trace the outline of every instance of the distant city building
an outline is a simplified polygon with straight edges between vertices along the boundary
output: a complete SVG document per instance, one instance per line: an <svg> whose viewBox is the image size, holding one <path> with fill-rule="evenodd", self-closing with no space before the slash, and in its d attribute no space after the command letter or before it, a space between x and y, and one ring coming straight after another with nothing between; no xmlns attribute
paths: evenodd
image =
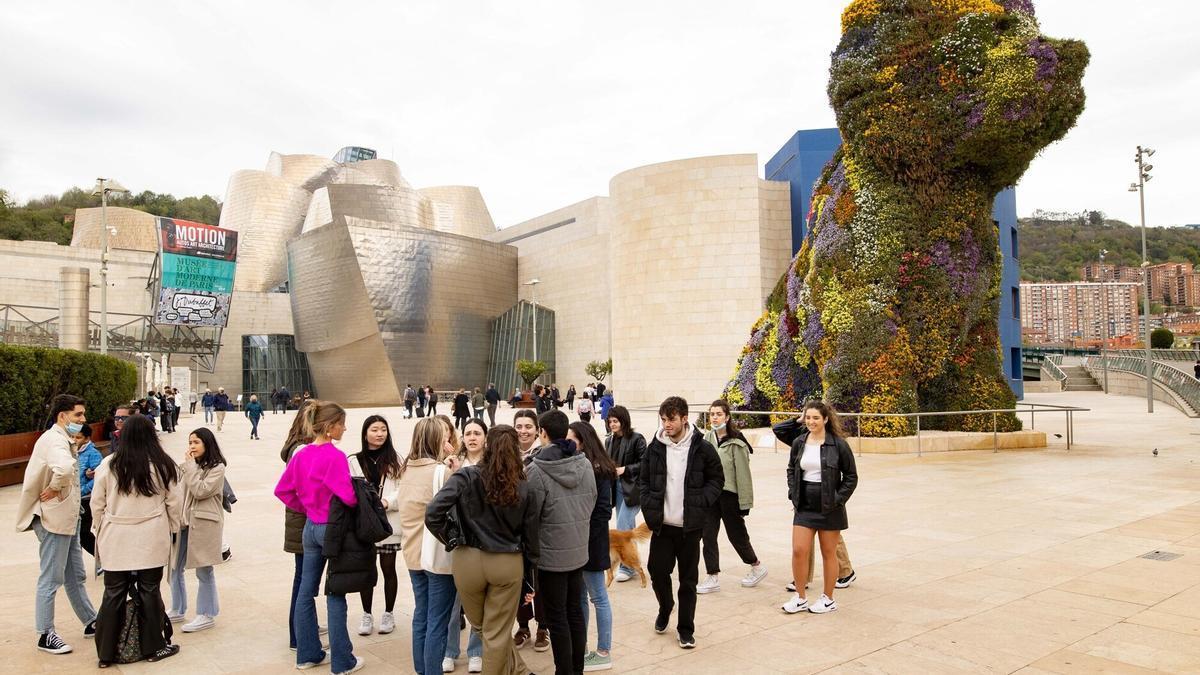
<svg viewBox="0 0 1200 675"><path fill-rule="evenodd" d="M1099 342L1106 336L1111 339L1135 335L1140 324L1138 318L1139 284L1124 282L1075 282L1071 283L1020 283L1022 333L1027 344L1065 344Z"/></svg>
<svg viewBox="0 0 1200 675"><path fill-rule="evenodd" d="M1149 266L1149 289L1151 301L1174 307L1191 307L1200 306L1200 274L1190 262L1169 262ZM1144 278L1140 267L1124 266L1092 263L1081 268L1081 275L1084 281L1090 282L1105 281L1115 281L1141 283Z"/></svg>

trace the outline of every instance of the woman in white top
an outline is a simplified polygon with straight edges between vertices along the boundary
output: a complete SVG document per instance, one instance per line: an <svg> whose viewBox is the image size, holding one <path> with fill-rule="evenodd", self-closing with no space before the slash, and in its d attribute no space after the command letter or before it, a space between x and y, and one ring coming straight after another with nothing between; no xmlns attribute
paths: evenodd
<svg viewBox="0 0 1200 675"><path fill-rule="evenodd" d="M398 590L397 555L401 548L401 528L398 508L399 478L401 471L401 462L393 446L389 427L385 418L379 415L371 415L363 422L361 451L349 457L350 473L354 477L364 477L375 487L387 512L393 535L377 543L376 548L384 583L385 605L378 632L383 635L392 632L395 627L393 612ZM361 592L360 596L363 612L358 631L359 635L370 635L374 628L372 612L373 592Z"/></svg>
<svg viewBox="0 0 1200 675"><path fill-rule="evenodd" d="M817 602L809 604L802 588L798 588L795 596L781 607L784 612L794 614L805 610L815 613L826 613L838 609L833 597L839 566L835 555L840 532L848 527L845 505L857 485L857 474L853 454L845 440L836 413L822 401L808 401L803 410L804 431L793 442L787 468L789 498L794 507L792 561L794 580L808 579L809 558L815 534L819 541L823 562L823 594Z"/></svg>

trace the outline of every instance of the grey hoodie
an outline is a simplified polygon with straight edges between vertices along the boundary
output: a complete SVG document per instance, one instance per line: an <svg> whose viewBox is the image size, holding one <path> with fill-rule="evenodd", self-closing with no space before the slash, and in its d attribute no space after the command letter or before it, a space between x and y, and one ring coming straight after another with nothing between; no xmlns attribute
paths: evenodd
<svg viewBox="0 0 1200 675"><path fill-rule="evenodd" d="M582 568L588 562L588 543L590 518L596 502L597 492L593 468L585 456L576 450L571 441L560 441L538 450L528 469L528 481L530 492L539 494L541 504L540 555L537 565L539 569L554 572L566 572Z"/></svg>

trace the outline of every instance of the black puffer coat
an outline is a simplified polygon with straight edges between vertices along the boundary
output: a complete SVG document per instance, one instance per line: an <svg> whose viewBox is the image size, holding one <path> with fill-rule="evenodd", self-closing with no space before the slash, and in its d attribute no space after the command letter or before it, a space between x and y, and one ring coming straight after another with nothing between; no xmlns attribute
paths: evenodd
<svg viewBox="0 0 1200 675"><path fill-rule="evenodd" d="M329 516L323 544L323 554L329 560L325 588L326 595L335 594L342 595L355 592L370 592L377 583L376 553L375 544L392 535L392 530L377 492L363 477L351 479L358 505L354 507L347 506L335 496L331 497Z"/></svg>
<svg viewBox="0 0 1200 675"><path fill-rule="evenodd" d="M683 518L682 530L691 531L703 529L707 519L709 509L718 502L724 485L724 473L719 457L711 444L704 440L699 430L693 427L690 431L691 436L684 479ZM658 533L664 524L665 498L667 479L666 445L657 434L647 447L643 457L638 477L643 518L651 531Z"/></svg>
<svg viewBox="0 0 1200 675"><path fill-rule="evenodd" d="M588 560L583 569L587 571L603 571L609 569L611 565L609 550L609 522L612 514L613 506L612 498L614 493L613 480L596 474L597 497L596 502L590 517L589 526L588 549Z"/></svg>

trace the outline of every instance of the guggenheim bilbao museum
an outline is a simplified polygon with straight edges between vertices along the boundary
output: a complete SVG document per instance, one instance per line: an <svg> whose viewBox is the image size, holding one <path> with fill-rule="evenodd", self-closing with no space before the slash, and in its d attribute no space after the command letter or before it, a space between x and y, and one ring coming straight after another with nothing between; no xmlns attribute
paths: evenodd
<svg viewBox="0 0 1200 675"><path fill-rule="evenodd" d="M278 384L350 405L399 405L406 384L446 390L497 383L506 393L519 384L514 361L536 357L550 368L540 381L583 386L588 362L612 358L611 386L625 405L653 405L671 393L702 402L718 396L731 376L747 336L802 239L811 186L840 143L836 129L797 132L767 164L764 178L754 153L682 159L631 169L611 178L607 195L591 197L518 224L497 229L479 188L464 186L413 188L396 164L365 148L345 147L333 157L271 153L263 170L237 170L228 180L219 226L237 232L237 258L228 315L216 355L201 368L186 354L141 354L145 362L166 358L175 374L185 366L194 373L181 389L223 387L232 395L266 394ZM0 242L4 281L0 303L21 307L31 321L58 311L65 324L70 288L82 267L93 278L82 309L96 322L102 214L95 208L77 210L70 247L43 242ZM108 326L153 313L155 297L147 288L160 254L157 218L138 210L108 207ZM1011 190L997 199L996 221L1016 221ZM1011 385L1020 386L1019 361Z"/></svg>

